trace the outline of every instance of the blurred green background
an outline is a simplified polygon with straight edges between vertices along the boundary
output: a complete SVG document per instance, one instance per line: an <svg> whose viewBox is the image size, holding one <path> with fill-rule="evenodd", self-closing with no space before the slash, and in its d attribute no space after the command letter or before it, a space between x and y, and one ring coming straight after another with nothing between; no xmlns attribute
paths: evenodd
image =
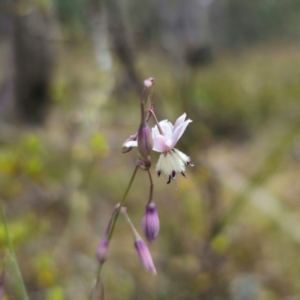
<svg viewBox="0 0 300 300"><path fill-rule="evenodd" d="M136 162L136 149L125 155L121 153L121 145L128 137L136 132L140 121L139 101L145 78L154 77L156 82L153 99L158 117L173 122L184 112L193 120L176 147L190 156L195 166L187 169L188 179L177 178L178 191L164 177L156 178L154 167L159 155L153 154L154 196L160 218L161 227L159 236L150 248L158 274L154 277L143 270L135 251L132 231L122 216L118 221L112 242L109 260L104 264L102 276L106 299L174 299L293 300L300 299L300 201L299 169L300 163L300 2L296 0L153 0L145 2L134 0L120 1L72 0L3 0L0 5L0 195L4 206L21 271L31 300L87 300L98 266L95 257L96 248L105 231L112 209L122 199ZM148 199L149 182L147 173L139 171L126 203L128 214L141 234L140 224ZM7 252L4 228L0 222L0 271L6 269ZM5 281L6 299L19 299L9 283L13 276L9 273Z"/></svg>

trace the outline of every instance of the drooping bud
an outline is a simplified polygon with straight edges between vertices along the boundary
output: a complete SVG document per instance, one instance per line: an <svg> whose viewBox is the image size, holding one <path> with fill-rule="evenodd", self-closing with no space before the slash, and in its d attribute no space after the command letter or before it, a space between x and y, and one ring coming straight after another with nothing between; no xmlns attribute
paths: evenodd
<svg viewBox="0 0 300 300"><path fill-rule="evenodd" d="M111 217L107 226L106 232L104 237L100 242L98 245L96 252L96 256L101 266L108 258L109 254L109 246L110 234L111 228L117 212L120 208L120 204L117 204L114 208ZM126 212L126 208L122 207L121 206L121 211L125 210Z"/></svg>
<svg viewBox="0 0 300 300"><path fill-rule="evenodd" d="M152 133L151 129L146 122L142 122L138 132L138 149L141 156L145 159L147 159L149 156L152 150L153 146L153 140Z"/></svg>
<svg viewBox="0 0 300 300"><path fill-rule="evenodd" d="M97 260L99 261L100 265L101 265L108 259L109 253L109 241L106 236L105 238L102 239L98 245L96 253Z"/></svg>
<svg viewBox="0 0 300 300"><path fill-rule="evenodd" d="M150 202L146 207L146 211L143 217L142 222L142 229L146 238L150 244L154 241L157 236L159 232L160 224L158 215L155 203L154 202Z"/></svg>
<svg viewBox="0 0 300 300"><path fill-rule="evenodd" d="M138 133L135 134L131 136L126 140L125 141L122 146L122 153L126 153L132 151L130 150L134 149L132 148L137 146L137 139Z"/></svg>
<svg viewBox="0 0 300 300"><path fill-rule="evenodd" d="M151 255L147 246L143 239L142 239L132 223L126 211L127 210L123 211L122 210L123 216L124 215L133 231L135 238L135 247L138 253L140 259L145 269L154 275L156 275L156 271Z"/></svg>
<svg viewBox="0 0 300 300"><path fill-rule="evenodd" d="M135 242L135 247L136 249L142 264L146 270L150 272L151 274L156 275L156 270L153 262L152 257L146 244L141 238L137 238Z"/></svg>

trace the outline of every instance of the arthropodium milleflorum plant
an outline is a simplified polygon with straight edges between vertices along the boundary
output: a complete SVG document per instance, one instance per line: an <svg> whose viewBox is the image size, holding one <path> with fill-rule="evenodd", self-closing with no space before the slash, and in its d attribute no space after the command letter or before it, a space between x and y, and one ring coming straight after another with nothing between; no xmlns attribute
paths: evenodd
<svg viewBox="0 0 300 300"><path fill-rule="evenodd" d="M176 121L174 125L167 120L158 122L155 112L152 99L154 84L154 78L149 78L144 81L144 90L143 90L140 104L141 108L141 121L138 131L127 139L122 146L122 153L130 152L134 147L138 147L137 163L130 181L122 200L114 209L111 217L104 237L100 242L98 246L96 255L99 263L99 267L96 282L94 289L95 290L100 279L101 269L109 254L109 244L113 234L116 222L121 211L124 214L132 229L135 237L135 247L142 263L145 269L154 275L157 273L149 250L145 242L140 236L131 221L124 207L124 204L136 174L139 169L148 172L150 183L150 191L149 198L144 216L142 220L142 230L147 240L150 244L154 241L158 234L159 230L159 219L156 206L153 200L153 190L154 186L150 170L151 168L151 159L150 154L154 151L161 153L158 161L156 165L156 172L159 177L163 172L167 177L167 184L176 179L176 174L179 173L186 178L185 171L187 165L192 165L188 156L175 148L175 146L191 121L190 119L186 120L186 114L181 115ZM151 130L148 123L152 116L156 125Z"/></svg>

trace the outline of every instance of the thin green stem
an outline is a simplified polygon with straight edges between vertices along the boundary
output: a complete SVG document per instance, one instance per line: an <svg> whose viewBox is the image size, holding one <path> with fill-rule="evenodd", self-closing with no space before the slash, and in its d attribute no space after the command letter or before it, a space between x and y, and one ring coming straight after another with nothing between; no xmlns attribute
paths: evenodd
<svg viewBox="0 0 300 300"><path fill-rule="evenodd" d="M133 174L131 178L128 186L123 197L119 207L117 211L116 212L115 217L112 224L111 230L109 234L108 238L109 242L111 239L115 228L116 222L120 213L120 211L124 204L127 197L129 191L131 187L137 172L139 168L137 165L134 170Z"/></svg>
<svg viewBox="0 0 300 300"><path fill-rule="evenodd" d="M90 294L89 298L87 299L91 300L95 299L94 298L95 293L97 289L100 279L101 269L102 271L102 265L104 264L100 264L98 269L97 274L95 285ZM103 295L103 290L102 293Z"/></svg>
<svg viewBox="0 0 300 300"><path fill-rule="evenodd" d="M12 241L10 236L6 218L5 215L3 205L2 203L2 199L0 199L0 217L2 221L4 228L5 235L7 244L7 247L11 257L10 262L13 269L16 281L18 286L17 287L20 299L23 300L29 300L24 283L16 257Z"/></svg>
<svg viewBox="0 0 300 300"><path fill-rule="evenodd" d="M137 165L134 170L133 174L131 178L128 186L126 190L118 208L114 214L114 216L112 219L112 224L109 224L109 227L111 227L108 237L109 242L110 241L113 235L114 230L115 228L116 222L120 213L121 209L122 208L124 204L130 189L135 178L137 172L139 168L138 165ZM98 285L101 273L102 267L103 264L100 264L97 273L95 286L93 289L89 297L89 299L93 300L94 293Z"/></svg>
<svg viewBox="0 0 300 300"><path fill-rule="evenodd" d="M150 171L151 170L147 170L149 176L150 184L150 192L148 204L152 202L153 200L153 186L154 186L152 178Z"/></svg>
<svg viewBox="0 0 300 300"><path fill-rule="evenodd" d="M124 211L123 215L124 215L131 228L132 229L135 236L136 241L137 240L141 239L140 235L139 234L132 223L126 211Z"/></svg>

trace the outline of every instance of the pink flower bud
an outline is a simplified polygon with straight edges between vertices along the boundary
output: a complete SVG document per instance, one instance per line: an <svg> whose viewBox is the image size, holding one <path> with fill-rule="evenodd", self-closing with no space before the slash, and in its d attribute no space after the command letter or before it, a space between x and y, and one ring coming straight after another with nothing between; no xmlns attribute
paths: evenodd
<svg viewBox="0 0 300 300"><path fill-rule="evenodd" d="M131 136L123 143L122 148L122 153L126 153L131 151L133 147L136 147L137 145L137 132L136 134Z"/></svg>
<svg viewBox="0 0 300 300"><path fill-rule="evenodd" d="M101 265L108 259L109 253L109 241L106 237L102 239L98 245L97 249L96 254L97 259Z"/></svg>
<svg viewBox="0 0 300 300"><path fill-rule="evenodd" d="M156 271L151 255L147 246L145 242L141 238L137 238L135 242L135 247L137 251L142 264L143 264L144 268L152 274L155 275L157 274Z"/></svg>
<svg viewBox="0 0 300 300"><path fill-rule="evenodd" d="M146 207L146 211L143 217L142 222L142 229L146 238L150 244L154 241L158 234L160 225L159 219L155 203L154 202L150 202Z"/></svg>
<svg viewBox="0 0 300 300"><path fill-rule="evenodd" d="M153 147L153 143L152 132L150 128L147 123L142 122L138 132L138 149L141 156L145 159L147 159L151 152Z"/></svg>
<svg viewBox="0 0 300 300"><path fill-rule="evenodd" d="M148 88L153 86L155 82L154 83L154 78L151 77L145 80L144 81L144 86Z"/></svg>

